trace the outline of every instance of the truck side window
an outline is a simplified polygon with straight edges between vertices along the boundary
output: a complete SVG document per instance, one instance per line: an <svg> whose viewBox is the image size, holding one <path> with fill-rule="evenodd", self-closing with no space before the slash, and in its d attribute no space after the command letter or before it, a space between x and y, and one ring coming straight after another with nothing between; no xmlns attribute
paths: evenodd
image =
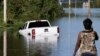
<svg viewBox="0 0 100 56"><path fill-rule="evenodd" d="M26 29L27 25L27 23L24 24L24 29Z"/></svg>
<svg viewBox="0 0 100 56"><path fill-rule="evenodd" d="M21 29L26 29L27 25L27 23L26 23L19 28Z"/></svg>
<svg viewBox="0 0 100 56"><path fill-rule="evenodd" d="M29 27L27 28L38 27L48 27L49 25L50 24L46 21L41 22L43 21L37 21L39 22L31 22L29 23Z"/></svg>

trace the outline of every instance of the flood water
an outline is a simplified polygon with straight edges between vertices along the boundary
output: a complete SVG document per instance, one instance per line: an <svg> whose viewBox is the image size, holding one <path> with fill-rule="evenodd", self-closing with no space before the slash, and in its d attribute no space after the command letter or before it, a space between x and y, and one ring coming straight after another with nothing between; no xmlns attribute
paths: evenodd
<svg viewBox="0 0 100 56"><path fill-rule="evenodd" d="M44 48L44 52L46 52L47 56L72 56L75 46L77 38L78 33L83 30L84 30L82 22L86 17L85 13L83 12L86 12L87 14L87 12L83 10L83 11L82 13L82 9L75 9L73 13L75 13L75 16L72 16L70 19L70 24L69 22L69 18L67 17L63 17L58 19L51 22L52 26L59 26L60 30L60 35L58 40L58 44L56 48L53 51L46 47L42 47ZM6 56L34 56L33 53L35 49L33 49L33 43L32 41L28 41L27 38L22 37L18 35L18 32L13 32L15 31L12 30L8 31L7 44L8 42L7 49L8 50L7 53L8 55ZM96 32L97 30L97 32L100 37L100 29L99 31L100 27L99 25L100 23L100 8L92 8L91 11L91 18L93 21L93 27ZM3 56L3 46L2 42L3 44L3 39L2 32L0 32L0 56ZM96 42L98 53L99 56L100 54L100 40L96 41ZM84 16L82 16L83 14L84 13ZM37 53L38 54L40 51ZM16 35L17 33L17 37Z"/></svg>
<svg viewBox="0 0 100 56"><path fill-rule="evenodd" d="M56 55L57 54L56 56L72 56L75 46L78 34L80 31L84 30L84 28L82 22L86 17L87 19L87 12L83 10L83 13L82 10L83 9L79 8L75 10L77 11L76 12L74 11L76 15L70 18L70 24L69 21L68 17L64 17L56 21L55 21L54 25L58 25L60 28L60 37L58 45L57 51ZM100 25L100 10L99 12L100 9L99 8L97 9L92 8L91 11L91 17L90 18L92 19L93 23L93 27L96 32L97 30L98 36L100 36L100 28L99 23ZM98 55L100 55L100 38L97 42L96 40L97 51L98 49ZM84 12L86 12L86 16L85 13Z"/></svg>

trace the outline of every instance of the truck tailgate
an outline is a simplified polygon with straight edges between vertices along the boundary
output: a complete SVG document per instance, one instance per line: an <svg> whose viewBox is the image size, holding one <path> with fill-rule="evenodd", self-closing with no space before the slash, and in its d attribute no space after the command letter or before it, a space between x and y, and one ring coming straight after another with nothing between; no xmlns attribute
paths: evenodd
<svg viewBox="0 0 100 56"><path fill-rule="evenodd" d="M56 26L52 27L45 27L33 28L31 30L33 35L34 34L35 36L39 36L48 35L54 35L58 34L58 27Z"/></svg>

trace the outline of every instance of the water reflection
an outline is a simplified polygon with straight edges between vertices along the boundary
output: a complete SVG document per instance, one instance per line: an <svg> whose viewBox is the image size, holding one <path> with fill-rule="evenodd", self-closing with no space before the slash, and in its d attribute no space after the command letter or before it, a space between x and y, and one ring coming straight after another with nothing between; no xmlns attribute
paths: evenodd
<svg viewBox="0 0 100 56"><path fill-rule="evenodd" d="M34 37L38 39L35 40L33 39L29 41L29 45L30 43L29 48L30 46L29 50L30 56L37 56L35 55L40 56L51 56L52 54L55 50L57 46L57 42L58 38L57 40L58 36L42 36L44 37L41 36L39 37ZM49 39L50 38L52 39Z"/></svg>
<svg viewBox="0 0 100 56"><path fill-rule="evenodd" d="M7 51L8 55L6 56L27 56L28 48L27 47L28 45L25 39L26 38L22 38L17 36L16 37L12 34L9 32L7 39L7 45L8 43L7 47Z"/></svg>
<svg viewBox="0 0 100 56"><path fill-rule="evenodd" d="M86 8L82 7L84 8L71 8L71 13L75 15L81 17L79 16L83 17L81 16L86 17L87 17L88 13L88 8ZM100 8L91 8L90 10L91 14L90 12L91 16L92 17L100 17L99 15L100 13ZM62 9L66 12L64 13L68 13L69 11L69 9L68 8L64 8Z"/></svg>
<svg viewBox="0 0 100 56"><path fill-rule="evenodd" d="M0 56L3 56L3 31L0 31Z"/></svg>

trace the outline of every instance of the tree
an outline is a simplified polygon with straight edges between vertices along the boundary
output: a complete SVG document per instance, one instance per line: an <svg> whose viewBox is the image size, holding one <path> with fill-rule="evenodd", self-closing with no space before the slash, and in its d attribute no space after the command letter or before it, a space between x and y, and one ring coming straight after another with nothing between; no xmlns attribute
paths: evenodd
<svg viewBox="0 0 100 56"><path fill-rule="evenodd" d="M58 2L59 1L53 0L18 0L12 1L14 0L9 0L8 3L8 18L16 19L20 20L18 19L22 20L26 20L39 19L53 19L58 17L62 15L63 11Z"/></svg>

